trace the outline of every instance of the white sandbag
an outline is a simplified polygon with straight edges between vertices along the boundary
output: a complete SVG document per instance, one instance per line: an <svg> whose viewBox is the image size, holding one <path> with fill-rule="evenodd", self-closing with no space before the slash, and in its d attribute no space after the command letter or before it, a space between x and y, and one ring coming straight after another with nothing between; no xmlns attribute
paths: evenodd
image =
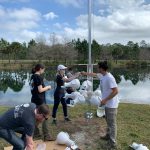
<svg viewBox="0 0 150 150"><path fill-rule="evenodd" d="M93 95L100 97L102 97L101 90L98 89L94 91Z"/></svg>
<svg viewBox="0 0 150 150"><path fill-rule="evenodd" d="M91 91L92 89L92 82L88 80L84 81L80 87L80 90L78 91L82 90Z"/></svg>
<svg viewBox="0 0 150 150"><path fill-rule="evenodd" d="M80 85L80 83L79 79L73 79L73 80L64 84L64 86L61 86L66 88L69 87L70 87L74 89L79 89Z"/></svg>
<svg viewBox="0 0 150 150"><path fill-rule="evenodd" d="M65 98L66 99L71 98L72 99L76 99L80 94L81 96L80 92L75 91L75 92L70 93L72 94L65 93L64 99Z"/></svg>
<svg viewBox="0 0 150 150"><path fill-rule="evenodd" d="M129 146L135 150L149 150L147 147L142 144L140 144L133 142L133 144Z"/></svg>
<svg viewBox="0 0 150 150"><path fill-rule="evenodd" d="M88 92L85 90L79 90L80 94L84 96L86 100L87 98L88 100Z"/></svg>
<svg viewBox="0 0 150 150"><path fill-rule="evenodd" d="M89 103L96 106L100 106L101 102L101 97L93 95L89 101L91 102Z"/></svg>
<svg viewBox="0 0 150 150"><path fill-rule="evenodd" d="M75 143L75 142L71 140L68 134L69 133L64 132L60 132L57 136L56 141L57 144L64 144L68 146L74 145Z"/></svg>
<svg viewBox="0 0 150 150"><path fill-rule="evenodd" d="M102 117L105 116L105 107L103 105L102 107L98 107L97 110L97 115L98 117Z"/></svg>
<svg viewBox="0 0 150 150"><path fill-rule="evenodd" d="M79 94L74 100L73 98L73 102L74 104L81 103L85 103L85 97L83 95Z"/></svg>
<svg viewBox="0 0 150 150"><path fill-rule="evenodd" d="M36 150L46 150L46 144L45 143L41 143L37 145Z"/></svg>

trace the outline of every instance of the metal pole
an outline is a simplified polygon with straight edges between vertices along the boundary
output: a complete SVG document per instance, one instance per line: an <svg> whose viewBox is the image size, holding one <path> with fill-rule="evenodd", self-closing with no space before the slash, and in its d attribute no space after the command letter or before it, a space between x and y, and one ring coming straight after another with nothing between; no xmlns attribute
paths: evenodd
<svg viewBox="0 0 150 150"><path fill-rule="evenodd" d="M88 58L88 62L89 60L87 67L87 72L91 73L92 71L93 73L93 68L91 58L91 5L92 7L91 2L93 0L88 0L88 51L89 49L88 53L89 51L88 55L89 53ZM91 104L89 103L88 111L85 113L85 116L87 120L87 122L91 119L93 118L93 113L91 111ZM92 89L91 89L93 92L93 77L88 77L87 79L91 81L92 83Z"/></svg>
<svg viewBox="0 0 150 150"><path fill-rule="evenodd" d="M89 53L88 57L89 63L88 61L88 66L87 70L89 73L93 72L93 67L91 57L91 20L92 6L92 0L88 0L88 55ZM89 81L92 81L92 85L93 83L93 78L91 77L87 79L91 80ZM93 88L92 89L93 91Z"/></svg>

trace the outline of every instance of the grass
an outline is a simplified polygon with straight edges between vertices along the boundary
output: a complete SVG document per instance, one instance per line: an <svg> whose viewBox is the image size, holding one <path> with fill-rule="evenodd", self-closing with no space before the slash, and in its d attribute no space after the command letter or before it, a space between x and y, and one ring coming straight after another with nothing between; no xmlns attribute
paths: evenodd
<svg viewBox="0 0 150 150"><path fill-rule="evenodd" d="M52 120L50 118L49 123L50 134L55 138L60 131L68 132L71 138L71 139L76 140L77 145L83 150L107 150L107 143L101 140L100 139L100 135L104 134L106 129L106 123L104 118L100 118L96 117L96 108L91 106L85 105L78 105L73 108L68 108L70 118L72 119L71 123L65 123L63 120L63 116L62 109L60 106L59 108L57 116L58 116L58 122L57 126L51 124ZM118 149L121 150L130 150L129 145L133 143L134 142L141 143L145 145L149 148L150 148L150 137L149 139L150 133L150 105L127 104L126 104L120 104L118 111L117 121L118 129L117 142L118 140ZM94 116L91 120L86 120L84 116L84 115L86 111L90 111L93 112ZM4 146L9 145L5 141L0 139L0 150L2 150ZM1 105L0 109L0 113L1 113L8 109L8 107L2 107ZM52 105L50 105L50 108L52 108Z"/></svg>

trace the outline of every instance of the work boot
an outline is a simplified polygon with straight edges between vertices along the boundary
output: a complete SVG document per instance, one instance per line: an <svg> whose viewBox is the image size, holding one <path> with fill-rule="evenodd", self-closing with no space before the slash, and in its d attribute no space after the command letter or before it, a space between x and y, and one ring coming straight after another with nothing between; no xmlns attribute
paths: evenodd
<svg viewBox="0 0 150 150"><path fill-rule="evenodd" d="M42 133L41 135L39 128L36 126L34 131L33 138L37 138L35 139L39 138L38 139L42 137Z"/></svg>
<svg viewBox="0 0 150 150"><path fill-rule="evenodd" d="M55 141L56 139L51 137L49 134L44 136L44 141Z"/></svg>
<svg viewBox="0 0 150 150"><path fill-rule="evenodd" d="M57 125L57 120L55 119L53 119L52 124Z"/></svg>
<svg viewBox="0 0 150 150"><path fill-rule="evenodd" d="M116 142L114 142L110 140L109 139L108 143L110 150L117 150L117 146Z"/></svg>

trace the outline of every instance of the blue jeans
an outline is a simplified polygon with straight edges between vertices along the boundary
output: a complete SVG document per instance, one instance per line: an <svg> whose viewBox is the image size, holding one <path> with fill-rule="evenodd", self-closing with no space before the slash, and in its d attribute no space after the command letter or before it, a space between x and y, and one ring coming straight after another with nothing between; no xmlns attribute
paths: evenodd
<svg viewBox="0 0 150 150"><path fill-rule="evenodd" d="M23 132L22 128L18 128L18 129L14 131L15 130L5 129L4 129L0 127L0 137L4 139L12 145L13 145L13 150L24 150L25 148L25 134L24 136ZM22 137L17 136L15 132L21 133L22 135Z"/></svg>

